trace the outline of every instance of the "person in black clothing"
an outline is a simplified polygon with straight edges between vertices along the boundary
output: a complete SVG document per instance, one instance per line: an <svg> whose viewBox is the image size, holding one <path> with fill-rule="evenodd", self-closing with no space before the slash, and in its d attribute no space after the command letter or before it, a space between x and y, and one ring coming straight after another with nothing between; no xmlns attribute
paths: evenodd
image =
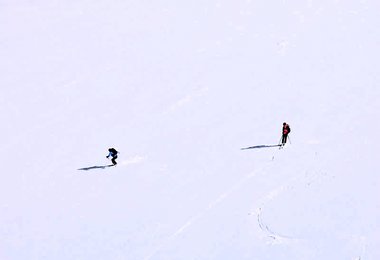
<svg viewBox="0 0 380 260"><path fill-rule="evenodd" d="M282 146L284 146L287 140L288 134L289 134L291 130L289 126L286 122L283 123L282 134Z"/></svg>
<svg viewBox="0 0 380 260"><path fill-rule="evenodd" d="M117 164L116 160L118 156L117 157L118 152L117 150L113 148L110 148L108 149L109 153L106 157L107 158L112 157L111 162L112 160L113 165L116 165Z"/></svg>

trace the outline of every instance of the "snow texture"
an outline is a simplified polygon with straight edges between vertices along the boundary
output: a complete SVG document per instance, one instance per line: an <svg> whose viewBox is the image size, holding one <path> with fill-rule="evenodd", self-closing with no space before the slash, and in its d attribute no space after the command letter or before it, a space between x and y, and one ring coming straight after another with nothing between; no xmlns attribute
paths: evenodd
<svg viewBox="0 0 380 260"><path fill-rule="evenodd" d="M379 140L380 2L376 0L347 1L331 0L312 1L202 0L183 1L79 0L0 0L0 120L1 152L0 212L0 260L76 259L181 260L199 259L316 260L325 259L380 260L380 213ZM277 148L284 120L292 127L289 143L281 150ZM111 164L105 157L110 146L121 152L116 167L107 167Z"/></svg>

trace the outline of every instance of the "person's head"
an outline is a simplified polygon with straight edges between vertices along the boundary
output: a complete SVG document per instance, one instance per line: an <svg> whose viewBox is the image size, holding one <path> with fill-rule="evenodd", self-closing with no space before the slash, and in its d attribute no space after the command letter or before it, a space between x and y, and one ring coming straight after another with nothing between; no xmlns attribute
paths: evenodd
<svg viewBox="0 0 380 260"><path fill-rule="evenodd" d="M283 124L285 127L286 123L286 122L284 122Z"/></svg>

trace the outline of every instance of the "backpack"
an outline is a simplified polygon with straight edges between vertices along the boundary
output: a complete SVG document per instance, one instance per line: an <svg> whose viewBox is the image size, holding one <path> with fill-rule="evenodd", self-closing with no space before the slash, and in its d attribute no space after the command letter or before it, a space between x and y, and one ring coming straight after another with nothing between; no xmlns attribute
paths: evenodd
<svg viewBox="0 0 380 260"><path fill-rule="evenodd" d="M111 148L107 150L114 155L115 155L119 152L115 149L113 148Z"/></svg>

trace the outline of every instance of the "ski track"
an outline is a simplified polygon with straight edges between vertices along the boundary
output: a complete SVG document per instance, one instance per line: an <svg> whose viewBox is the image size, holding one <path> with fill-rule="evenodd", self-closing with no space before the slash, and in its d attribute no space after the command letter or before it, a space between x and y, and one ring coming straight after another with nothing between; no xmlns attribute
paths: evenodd
<svg viewBox="0 0 380 260"><path fill-rule="evenodd" d="M169 245L169 244L193 225L200 219L205 216L208 212L221 203L227 198L235 191L237 190L252 178L260 174L265 172L265 168L271 164L267 163L264 167L258 169L247 175L243 177L209 204L206 208L202 210L190 218L182 225L171 235L155 248L149 255L144 258L144 260L149 260L165 247ZM271 201L277 197L282 193L290 188L295 183L303 179L302 176L296 176L291 179L285 182L265 195L259 199L259 205L263 205L255 211L255 215L257 214L260 230L265 233L265 237L270 237L274 240L279 243L289 240L297 240L287 236L280 235L272 231L268 226L263 224L261 213L262 209L265 205L267 203ZM317 174L316 172L313 176Z"/></svg>
<svg viewBox="0 0 380 260"><path fill-rule="evenodd" d="M293 240L299 240L292 237L287 236L278 234L271 230L268 226L263 223L262 216L262 210L260 207L257 216L257 221L261 230L266 234L264 235L273 239L272 244L277 243L281 243L282 245L285 241L286 242Z"/></svg>
<svg viewBox="0 0 380 260"><path fill-rule="evenodd" d="M152 253L145 257L144 260L148 260L155 256L161 249L168 245L180 235L193 225L215 207L223 202L227 198L235 191L239 189L242 186L249 180L254 177L263 172L263 168L260 168L245 176L220 195L218 198L209 203L207 207L199 212L189 219L179 228L163 242L154 249Z"/></svg>
<svg viewBox="0 0 380 260"><path fill-rule="evenodd" d="M163 112L163 115L166 115L174 112L192 102L194 99L202 97L207 93L208 89L207 87L204 87L196 89L189 94L183 97L173 104L167 109Z"/></svg>
<svg viewBox="0 0 380 260"><path fill-rule="evenodd" d="M257 216L257 222L260 229L264 234L264 237L269 237L273 239L272 243L282 243L286 241L297 240L299 240L286 235L281 235L278 233L270 229L268 225L264 224L262 217L262 212L265 205L276 198L281 194L288 190L291 187L297 182L303 179L301 176L296 176L291 179L278 186L278 187L272 190L261 198L259 199L259 203L257 204L261 205L253 212L249 213L249 215L253 215Z"/></svg>
<svg viewBox="0 0 380 260"><path fill-rule="evenodd" d="M257 223L260 229L263 234L262 238L272 238L268 243L273 245L273 244L296 243L301 242L301 239L286 235L281 234L272 230L269 225L264 222L262 216L263 208L269 203L277 198L282 194L295 187L299 186L303 184L308 186L312 183L317 182L321 179L326 177L326 173L323 171L315 171L314 173L309 175L307 171L305 175L298 176L298 175L280 185L276 188L269 192L260 199L259 206L254 212L249 213L249 215L255 215L257 218ZM366 254L367 248L366 237L358 236L345 238L352 241L356 244L360 244L360 254L351 259L358 260L363 260Z"/></svg>
<svg viewBox="0 0 380 260"><path fill-rule="evenodd" d="M125 166L129 165L142 163L145 159L145 157L137 155L132 157L125 159L127 160L124 160L120 163L118 164Z"/></svg>
<svg viewBox="0 0 380 260"><path fill-rule="evenodd" d="M280 243L294 241L299 241L299 239L286 235L282 235L272 230L268 225L263 223L262 212L264 207L270 202L276 199L277 197L290 189L300 185L304 182L308 185L315 180L320 176L320 172L316 171L311 176L305 175L300 175L302 176L297 175L289 180L285 182L269 192L260 199L259 200L259 207L254 211L248 214L257 216L257 222L259 227L261 231L264 235L264 237L269 237L273 239L272 243Z"/></svg>

